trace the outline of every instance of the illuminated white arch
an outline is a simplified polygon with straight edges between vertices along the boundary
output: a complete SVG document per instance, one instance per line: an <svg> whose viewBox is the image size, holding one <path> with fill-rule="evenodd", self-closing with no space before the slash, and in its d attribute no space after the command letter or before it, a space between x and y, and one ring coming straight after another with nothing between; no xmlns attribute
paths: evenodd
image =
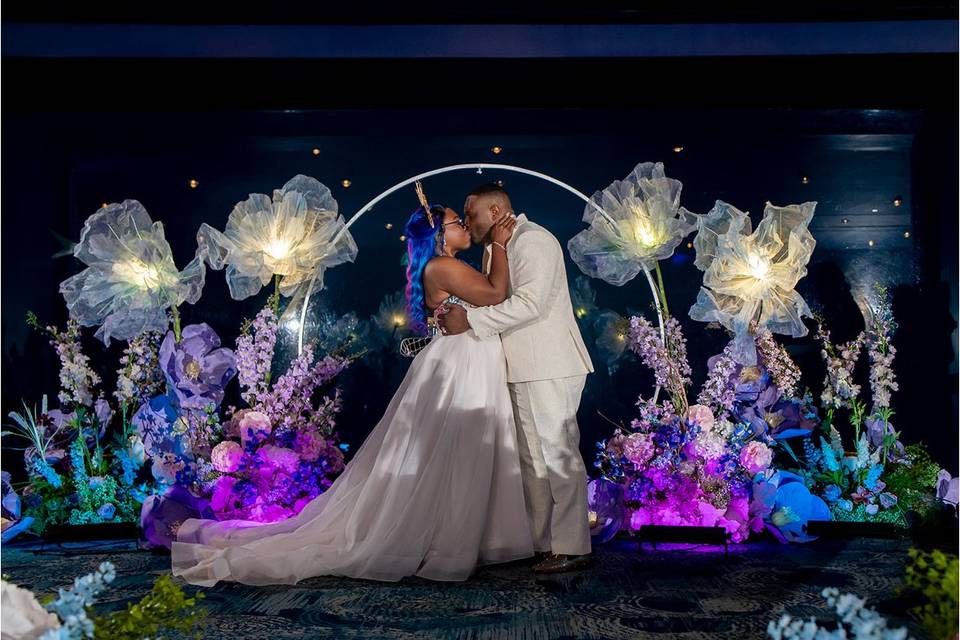
<svg viewBox="0 0 960 640"><path fill-rule="evenodd" d="M614 224L609 215L600 207L583 193L570 185L551 176L528 169L511 165L482 163L468 163L448 166L418 174L394 185L371 200L353 215L335 237L332 244L335 246L343 234L365 213L371 209L374 205L394 192L419 180L436 175L454 171L472 169L480 173L485 169L491 169L509 171L530 175L547 181L561 187L575 195L597 210L610 224ZM663 314L657 289L650 272L646 269L641 269L646 277L656 309L659 323L661 341L665 344L665 332ZM308 305L315 280L312 280L308 286L302 305L298 330L298 353L303 351L303 336Z"/></svg>

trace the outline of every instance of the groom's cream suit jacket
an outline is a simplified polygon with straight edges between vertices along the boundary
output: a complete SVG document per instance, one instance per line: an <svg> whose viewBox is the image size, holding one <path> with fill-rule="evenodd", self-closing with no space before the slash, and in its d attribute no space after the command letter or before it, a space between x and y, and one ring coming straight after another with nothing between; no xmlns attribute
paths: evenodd
<svg viewBox="0 0 960 640"><path fill-rule="evenodd" d="M500 334L507 362L507 382L514 383L578 376L593 372L593 366L575 319L570 298L561 245L551 233L520 214L512 236L506 245L510 278L510 296L500 304L466 310L468 321L478 337L485 337Z"/></svg>

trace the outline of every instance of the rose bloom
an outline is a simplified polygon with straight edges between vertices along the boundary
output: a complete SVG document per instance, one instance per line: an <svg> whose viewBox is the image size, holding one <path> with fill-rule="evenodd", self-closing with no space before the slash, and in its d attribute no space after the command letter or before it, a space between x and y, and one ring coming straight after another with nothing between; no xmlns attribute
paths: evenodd
<svg viewBox="0 0 960 640"><path fill-rule="evenodd" d="M641 466L651 459L656 451L649 435L640 433L633 433L626 437L623 443L623 449L625 457L632 463L637 466Z"/></svg>
<svg viewBox="0 0 960 640"><path fill-rule="evenodd" d="M243 415L239 423L240 435L242 443L246 446L251 441L257 441L269 435L272 431L272 427L269 417L264 413L257 411L249 411Z"/></svg>
<svg viewBox="0 0 960 640"><path fill-rule="evenodd" d="M294 444L294 449L304 460L312 462L317 460L324 451L327 445L325 439L317 433L311 432L301 432L297 434Z"/></svg>
<svg viewBox="0 0 960 640"><path fill-rule="evenodd" d="M691 405L688 409L685 417L688 422L699 425L702 431L706 432L712 430L715 424L715 418L710 408L703 405Z"/></svg>
<svg viewBox="0 0 960 640"><path fill-rule="evenodd" d="M751 441L741 449L740 456L740 463L750 474L755 474L765 470L769 467L772 461L772 450L765 444L758 441Z"/></svg>
<svg viewBox="0 0 960 640"><path fill-rule="evenodd" d="M233 472L238 470L243 456L243 449L239 443L231 440L226 440L216 445L211 452L211 459L213 466L217 471L225 473Z"/></svg>
<svg viewBox="0 0 960 640"><path fill-rule="evenodd" d="M266 445L257 450L257 456L264 466L282 470L289 474L293 474L298 470L300 462L300 457L296 452L290 449L273 445Z"/></svg>

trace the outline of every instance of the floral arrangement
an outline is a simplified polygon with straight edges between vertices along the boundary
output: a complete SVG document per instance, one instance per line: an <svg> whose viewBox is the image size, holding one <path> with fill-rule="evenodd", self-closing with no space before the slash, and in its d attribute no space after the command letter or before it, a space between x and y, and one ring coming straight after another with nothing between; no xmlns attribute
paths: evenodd
<svg viewBox="0 0 960 640"><path fill-rule="evenodd" d="M777 620L769 622L766 634L773 640L838 640L851 638L858 640L907 640L909 631L905 628L890 628L886 619L873 609L867 607L864 600L851 593L842 594L835 588L825 588L821 594L835 611L838 620L835 627L827 628L822 626L813 618L807 621L784 614Z"/></svg>
<svg viewBox="0 0 960 640"><path fill-rule="evenodd" d="M207 613L197 605L204 597L203 592L187 597L168 574L158 577L150 593L137 603L129 603L126 610L97 616L93 609L98 597L116 577L114 566L108 562L103 562L94 573L75 578L72 588L58 590L58 595L39 602L33 593L3 580L2 584L3 618L4 636L16 640L31 638L42 640L78 640L82 638L109 638L113 640L132 640L148 637L159 637L162 632L191 632L200 637L200 627Z"/></svg>
<svg viewBox="0 0 960 640"><path fill-rule="evenodd" d="M335 416L340 409L340 392L326 393L336 377L356 356L345 356L343 347L355 337L349 322L336 322L352 339L346 342L324 335L324 356L308 343L283 372L273 372L282 297L298 297L309 283L321 288L325 269L355 258L356 248L328 188L311 178L298 175L270 197L256 193L234 207L224 233L204 224L198 234L196 256L183 272L176 269L160 222L153 222L139 201L131 200L103 207L88 219L73 253L87 268L60 285L71 315L65 330L42 326L31 313L27 321L48 334L61 362L59 409L48 409L46 397L40 408L10 414L13 424L5 434L26 440L24 459L30 480L19 496L11 485L10 507L19 499L38 533L49 525L140 521L149 541L167 543L184 517L240 518L268 522L292 515L330 485L344 465L343 450L336 445ZM198 302L208 266L225 270L233 298L251 297L272 280L275 288L266 308L251 322L244 323L235 350L222 346L220 337L207 323L181 325L179 305ZM99 326L96 335L108 345L112 338L126 341L113 391L107 395L81 346L81 326ZM221 407L233 377L238 377L245 408Z"/></svg>
<svg viewBox="0 0 960 640"><path fill-rule="evenodd" d="M907 526L907 511L926 511L957 498L955 481L932 462L922 445L904 446L892 423L892 395L898 388L893 368L895 323L887 290L879 286L866 330L844 344L834 344L823 318L815 318L826 374L819 404L802 384L801 371L774 334L802 337L809 332L802 319L815 317L796 288L817 245L809 229L816 203L783 206L766 204L761 222L754 229L748 214L720 200L708 214L697 215L679 207L680 184L665 177L662 165L640 164L628 178L596 194L591 202L606 209L606 216L589 204L583 218L591 226L569 241L570 254L584 273L619 286L643 270L656 273L656 298L664 320L659 328L637 313L626 319L611 311L595 341L611 367L624 352L634 354L653 372L657 388L652 398L639 397L639 417L618 426L611 437L598 443L595 465L601 476L588 487L594 537L604 541L621 529L634 530L649 524L721 526L735 542L764 529L784 541L807 541L806 524L811 520L882 520ZM670 313L659 265L694 228L695 266L705 274L689 318L725 327L732 338L723 351L707 360L707 377L693 404L688 395L692 370L687 360L686 341L679 320ZM596 313L595 294L582 282L573 291L578 319ZM855 379L855 366L864 352L869 362L870 412L860 396L863 385ZM853 430L852 449L846 448L837 425L844 414ZM624 229L638 230L632 237Z"/></svg>
<svg viewBox="0 0 960 640"><path fill-rule="evenodd" d="M125 399L119 400L120 410L116 411L100 389L101 379L93 370L82 348L79 322L71 319L63 331L53 326L41 326L34 314L28 314L28 324L47 334L60 359L60 409L51 409L44 395L39 410L25 405L23 412L10 412L9 430L2 433L25 442L24 463L29 478L19 497L26 517L31 519L31 528L41 534L51 525L71 525L137 521L141 504L152 489L151 482L141 474L145 461L144 449L132 433L129 418L131 410L153 382L128 366L122 367L120 377L127 373L124 384ZM149 352L155 335L147 332L134 342L137 348ZM112 439L107 436L115 422L120 423Z"/></svg>

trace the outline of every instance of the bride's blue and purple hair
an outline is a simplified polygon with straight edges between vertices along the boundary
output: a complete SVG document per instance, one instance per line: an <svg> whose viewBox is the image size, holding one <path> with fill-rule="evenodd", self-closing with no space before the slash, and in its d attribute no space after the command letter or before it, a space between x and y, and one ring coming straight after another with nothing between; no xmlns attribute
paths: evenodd
<svg viewBox="0 0 960 640"><path fill-rule="evenodd" d="M427 312L423 282L423 272L429 260L442 253L444 206L434 205L429 208L433 216L434 226L431 226L426 211L422 206L417 208L408 220L404 232L407 238L408 256L406 297L407 301L407 311L413 333L427 335Z"/></svg>

